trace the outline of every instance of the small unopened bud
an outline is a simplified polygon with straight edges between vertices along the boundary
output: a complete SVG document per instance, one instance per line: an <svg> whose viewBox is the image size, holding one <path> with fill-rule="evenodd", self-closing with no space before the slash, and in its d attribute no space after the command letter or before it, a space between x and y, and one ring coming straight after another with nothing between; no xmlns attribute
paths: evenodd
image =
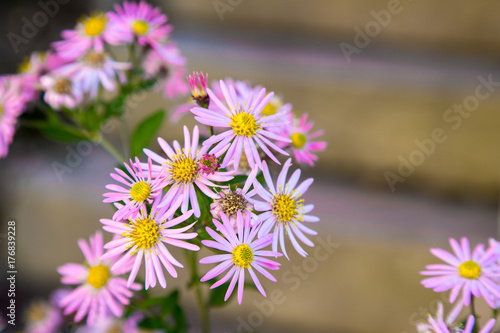
<svg viewBox="0 0 500 333"><path fill-rule="evenodd" d="M207 87L208 75L204 75L203 73L193 72L193 75L188 75L188 81L192 94L193 99L200 107L204 108L208 108L210 101L207 91Z"/></svg>
<svg viewBox="0 0 500 333"><path fill-rule="evenodd" d="M211 154L204 154L200 162L202 172L208 175L213 174L219 170L221 165L220 166L219 160L215 155Z"/></svg>

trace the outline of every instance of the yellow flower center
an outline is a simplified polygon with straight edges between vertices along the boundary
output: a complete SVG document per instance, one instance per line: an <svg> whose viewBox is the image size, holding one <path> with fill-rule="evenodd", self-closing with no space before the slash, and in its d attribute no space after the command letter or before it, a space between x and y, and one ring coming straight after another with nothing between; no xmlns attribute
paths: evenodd
<svg viewBox="0 0 500 333"><path fill-rule="evenodd" d="M293 146L300 149L301 148L305 145L306 141L306 137L304 134L300 133L293 133L291 137L292 143Z"/></svg>
<svg viewBox="0 0 500 333"><path fill-rule="evenodd" d="M91 66L96 68L100 68L103 67L105 59L105 54L103 53L99 53L92 51L91 51L85 55L83 59L87 64Z"/></svg>
<svg viewBox="0 0 500 333"><path fill-rule="evenodd" d="M467 279L478 279L481 273L481 269L480 265L475 262L471 260L470 260L463 263L459 266L459 274L463 277Z"/></svg>
<svg viewBox="0 0 500 333"><path fill-rule="evenodd" d="M146 200L149 196L151 192L151 188L146 182L142 181L135 183L132 187L130 191L130 194L133 200L137 202L142 202Z"/></svg>
<svg viewBox="0 0 500 333"><path fill-rule="evenodd" d="M47 311L47 307L46 303L39 301L35 303L34 303L28 308L27 313L27 318L29 323L33 324L38 322L42 320L46 317Z"/></svg>
<svg viewBox="0 0 500 333"><path fill-rule="evenodd" d="M57 93L62 94L69 94L71 91L72 87L72 83L70 80L66 79L60 79L55 83L54 88L54 89Z"/></svg>
<svg viewBox="0 0 500 333"><path fill-rule="evenodd" d="M137 35L142 35L148 32L149 28L148 24L146 22L139 20L138 20L133 23L132 27L134 31Z"/></svg>
<svg viewBox="0 0 500 333"><path fill-rule="evenodd" d="M302 206L301 202L303 201L302 199L297 201L293 198L292 198L290 194L277 194L274 198L272 205L272 212L276 218L278 222L289 222L293 219L299 217L299 210Z"/></svg>
<svg viewBox="0 0 500 333"><path fill-rule="evenodd" d="M274 105L270 103L268 103L263 109L261 112L262 115L267 116L274 115L277 111L277 105Z"/></svg>
<svg viewBox="0 0 500 333"><path fill-rule="evenodd" d="M172 178L178 183L186 184L194 182L198 176L199 170L200 170L199 166L199 162L185 155L176 155L175 161L168 163L170 164L171 174Z"/></svg>
<svg viewBox="0 0 500 333"><path fill-rule="evenodd" d="M85 35L92 37L97 36L101 34L105 28L107 21L107 19L104 13L98 13L98 14L91 16L84 20L83 24L84 24Z"/></svg>
<svg viewBox="0 0 500 333"><path fill-rule="evenodd" d="M0 117L2 115L3 109L2 105L0 105Z"/></svg>
<svg viewBox="0 0 500 333"><path fill-rule="evenodd" d="M31 62L29 57L25 57L21 63L18 68L18 73L20 73L20 74L29 72L31 68Z"/></svg>
<svg viewBox="0 0 500 333"><path fill-rule="evenodd" d="M132 230L123 234L124 237L128 237L131 242L129 248L136 245L140 248L145 250L149 249L154 246L157 242L160 236L160 229L156 221L149 218L145 219L140 219L130 222L129 225L132 229ZM133 254L138 251L135 251Z"/></svg>
<svg viewBox="0 0 500 333"><path fill-rule="evenodd" d="M244 268L251 268L250 263L252 262L253 256L253 250L246 244L242 244L238 246L232 251L234 265L238 265Z"/></svg>
<svg viewBox="0 0 500 333"><path fill-rule="evenodd" d="M231 117L231 123L230 125L234 131L236 135L246 136L248 137L252 137L260 127L256 123L254 116L249 114L245 112L240 113L236 114Z"/></svg>
<svg viewBox="0 0 500 333"><path fill-rule="evenodd" d="M110 277L109 267L101 264L97 266L90 267L88 275L87 282L91 285L96 289L98 289L104 286L107 282Z"/></svg>

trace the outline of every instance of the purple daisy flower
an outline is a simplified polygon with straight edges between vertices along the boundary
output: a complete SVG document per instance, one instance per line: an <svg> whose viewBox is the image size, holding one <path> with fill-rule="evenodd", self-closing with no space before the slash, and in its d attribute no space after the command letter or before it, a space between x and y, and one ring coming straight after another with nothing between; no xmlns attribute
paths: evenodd
<svg viewBox="0 0 500 333"><path fill-rule="evenodd" d="M259 272L271 281L276 282L276 279L265 269L275 270L279 269L280 264L265 257L277 257L282 255L278 252L262 250L272 242L272 235L268 235L255 239L258 231L258 227L252 228L250 224L250 216L248 215L244 219L240 211L237 214L237 234L226 216L221 212L221 219L223 224L214 219L213 222L217 229L222 233L223 237L209 227L205 228L214 240L202 240L203 245L228 253L229 254L220 254L206 257L200 260L200 264L206 264L219 263L216 267L212 269L200 279L202 282L207 281L229 270L222 278L210 287L212 289L217 287L232 279L226 293L224 300L229 299L238 281L238 303L241 304L243 295L245 272L247 270L256 286L265 298L266 294L255 272Z"/></svg>
<svg viewBox="0 0 500 333"><path fill-rule="evenodd" d="M428 323L421 323L417 324L417 329L418 333L471 333L475 324L475 320L474 316L470 315L467 320L464 329L460 327L460 323L454 324L455 320L462 310L462 303L460 302L454 307L444 321L443 317L444 313L443 308L443 304L439 301L436 317L428 316ZM495 319L490 319L486 324L478 333L489 333L493 328L496 322Z"/></svg>
<svg viewBox="0 0 500 333"><path fill-rule="evenodd" d="M135 163L130 159L130 166L124 162L125 169L129 172L130 176L120 169L115 168L117 174L111 173L110 176L117 181L127 186L127 189L119 185L111 184L106 185L106 188L115 192L110 192L102 194L107 198L102 201L106 203L123 201L125 204L118 209L113 216L113 220L131 219L135 218L141 208L146 208L146 203L151 204L156 197L162 194L162 190L166 185L165 175L162 171L155 177L152 176L152 163L150 157L148 160L148 168L144 170L138 158L136 156Z"/></svg>
<svg viewBox="0 0 500 333"><path fill-rule="evenodd" d="M289 137L292 143L288 146L292 151L296 161L299 163L306 163L311 166L314 166L314 162L316 162L318 158L313 152L318 152L326 149L327 143L323 141L317 142L311 141L325 133L321 130L308 134L315 122L308 122L307 119L308 115L304 113L300 119L295 119L291 111L288 115L289 121L287 126L281 127L283 136Z"/></svg>
<svg viewBox="0 0 500 333"><path fill-rule="evenodd" d="M41 87L45 92L43 97L45 102L55 109L60 109L62 106L73 109L82 102L83 96L82 92L75 86L70 77L58 77L48 73L40 78L40 83Z"/></svg>
<svg viewBox="0 0 500 333"><path fill-rule="evenodd" d="M58 268L58 272L62 275L61 283L68 285L80 285L61 299L59 303L60 307L64 308L64 316L76 311L75 322L80 322L87 314L87 325L92 325L99 319L108 317L112 314L113 316L120 317L123 312L123 305L129 305L129 299L133 294L131 290L140 290L140 284L127 284L126 281L117 276L131 270L124 266L119 269L111 267L114 261L100 258L103 252L103 240L101 232L96 232L95 235L90 237L90 245L82 239L78 240L78 244L84 254L86 261L85 265L73 263L66 264Z"/></svg>
<svg viewBox="0 0 500 333"><path fill-rule="evenodd" d="M200 165L200 161L203 157L208 147L204 147L198 150L199 134L198 126L194 126L192 138L191 137L188 128L184 126L184 147L183 149L177 141L173 142L174 150L163 138L158 138L158 142L168 158L167 160L148 149L144 149L145 154L156 162L161 164L167 171L167 179L172 185L167 192L163 200L162 206L167 205L181 197L183 198L181 209L183 213L187 212L189 203L190 203L196 217L200 217L201 213L196 194L195 185L205 194L209 197L214 199L218 196L207 186L220 187L211 182L213 181L225 182L234 178L227 172L216 172L209 174L202 172Z"/></svg>
<svg viewBox="0 0 500 333"><path fill-rule="evenodd" d="M286 142L291 142L291 140L269 131L272 126L279 126L279 114L271 116L262 116L261 112L275 94L272 92L266 95L266 91L263 87L256 95L251 90L244 98L244 102L237 98L235 89L232 84L227 85L221 79L220 86L226 103L222 103L212 90L208 88L208 94L211 102L219 108L213 111L198 107L191 108L191 112L195 114L195 119L204 125L229 129L206 140L203 145L209 147L218 143L209 153L217 154L227 152L221 166L226 167L232 159L235 169L237 169L243 149L252 169L256 164L261 166L261 160L256 144L276 163L281 164L267 146L282 154L287 155L289 154L268 139Z"/></svg>
<svg viewBox="0 0 500 333"><path fill-rule="evenodd" d="M472 254L471 253L468 239L463 237L460 245L455 239L450 238L449 242L456 255L454 255L444 250L436 248L430 249L431 253L448 264L430 265L426 266L427 270L420 273L424 275L436 276L421 281L422 285L427 288L432 288L436 292L442 292L451 289L450 298L451 303L455 302L460 291L462 290L462 301L465 306L470 305L472 295L479 297L483 296L486 301L492 308L496 308L494 300L500 298L500 285L494 281L500 276L500 268L496 262L499 258L497 245L491 247L485 252L483 244L478 244L475 248Z"/></svg>
<svg viewBox="0 0 500 333"><path fill-rule="evenodd" d="M145 77L148 79L155 77L160 77L156 87L158 90L163 91L164 95L170 98L174 98L181 95L185 95L189 90L185 78L187 71L185 67L185 59L172 41L166 46L159 46L155 49L150 50L146 55L143 64L145 72Z"/></svg>
<svg viewBox="0 0 500 333"><path fill-rule="evenodd" d="M114 32L113 37L113 44L131 43L136 39L139 45L149 45L154 48L158 45L164 43L173 29L171 25L167 25L167 16L161 13L160 8L152 6L144 1L138 3L125 1L122 6L115 4L114 8L117 13L109 12L108 15L114 23L113 28Z"/></svg>
<svg viewBox="0 0 500 333"><path fill-rule="evenodd" d="M15 131L15 127L19 115L23 112L25 105L25 101L21 94L22 93L21 84L21 79L17 76L0 76L0 158L7 156L9 146L13 139Z"/></svg>
<svg viewBox="0 0 500 333"><path fill-rule="evenodd" d="M101 84L107 91L113 91L116 86L116 76L122 84L126 82L126 76L124 71L129 69L133 66L129 63L115 61L109 54L91 50L76 61L65 65L54 71L54 74L67 77L71 77L76 89L83 92L89 92L92 98L96 98L98 90Z"/></svg>
<svg viewBox="0 0 500 333"><path fill-rule="evenodd" d="M30 304L25 313L25 325L24 332L29 333L48 333L57 332L61 325L63 321L63 317L61 311L57 306L46 301L35 301Z"/></svg>
<svg viewBox="0 0 500 333"><path fill-rule="evenodd" d="M253 184L257 193L265 202L254 200L255 210L264 212L258 216L256 223L263 223L259 233L259 237L268 233L274 228L273 235L273 251L278 251L278 242L284 255L288 258L285 246L284 236L287 234L295 249L301 256L307 256L307 253L299 244L296 237L305 244L311 247L315 246L304 234L317 235L317 232L305 226L303 222L318 222L320 218L309 215L305 215L313 211L314 205L310 204L304 206L302 197L312 183L312 178L307 179L297 186L301 173L300 169L295 170L290 179L286 182L287 173L291 165L291 159L288 159L283 166L282 170L279 175L275 186L269 172L266 162L264 160L262 170L267 186L270 190L266 190L256 179Z"/></svg>
<svg viewBox="0 0 500 333"><path fill-rule="evenodd" d="M108 252L101 256L102 260L121 257L111 268L118 269L123 266L127 267L131 265L132 269L127 282L127 286L132 285L136 277L144 257L145 264L145 288L155 287L157 278L162 288L167 287L162 265L172 277L177 278L177 273L173 266L183 267L170 253L165 244L183 248L193 251L198 251L199 247L183 240L196 238L197 233L186 233L195 223L176 229L171 228L191 217L192 210L176 218L171 219L182 201L178 199L172 206L160 208L158 205L161 200L161 195L154 200L150 213L142 208L135 219L129 219L129 222L100 219L104 225L103 230L122 236L104 245Z"/></svg>
<svg viewBox="0 0 500 333"><path fill-rule="evenodd" d="M72 61L85 54L88 50L93 49L100 53L104 52L104 42L115 44L115 40L117 32L113 31L114 22L110 20L107 14L102 12L99 12L86 17L77 24L74 30L64 30L61 34L64 39L53 43L53 47L62 58Z"/></svg>

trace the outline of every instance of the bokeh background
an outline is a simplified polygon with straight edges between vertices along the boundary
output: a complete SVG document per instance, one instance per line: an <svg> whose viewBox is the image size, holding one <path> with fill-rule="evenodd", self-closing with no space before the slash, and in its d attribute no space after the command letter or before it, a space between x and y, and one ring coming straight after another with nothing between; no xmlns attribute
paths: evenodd
<svg viewBox="0 0 500 333"><path fill-rule="evenodd" d="M263 85L281 95L298 113L307 112L329 144L315 168L305 168L305 174L317 178L306 197L319 217L317 245L334 243L323 252L312 252L308 260L294 255L277 274L278 282L265 284L267 292L282 295L272 306L256 293L246 292L244 305L232 304L223 310L213 310L213 332L246 332L245 324L260 332L337 332L342 333L415 332L415 323L435 311L437 301L447 298L421 287L419 272L426 264L438 262L429 252L430 247L448 248L448 237L468 236L473 244L498 236L500 86L492 86L489 96L474 106L473 97L482 77L500 83L500 3L493 1L433 0L406 0L399 2L375 0L251 0L167 0L151 2L164 9L175 28L173 36L188 61L188 69L208 72L211 79L231 77ZM112 209L102 202L102 194L114 164L113 158L97 146L59 181L52 167L53 162L65 163L68 154L77 145L56 144L29 130L22 129L17 133L8 158L0 161L0 224L4 233L8 219L17 221L18 304L22 310L33 298L44 297L60 285L56 267L66 262L82 260L75 240L87 237L100 227L98 219L112 216ZM22 59L33 51L47 49L63 28L72 28L76 19L96 9L111 10L113 1L71 0L59 6L58 13L16 52L7 38L9 32L21 33L23 16L29 19L42 9L37 1L18 0L0 2L0 68L3 73L13 73ZM140 99L138 106L130 110L127 123L130 128L146 115L161 107L170 108L177 103L165 102L158 93ZM183 293L193 333L199 327L194 298ZM181 137L181 125L164 124L160 135L168 140ZM445 142L428 143L435 129L441 129ZM449 110L464 103L472 103L465 115ZM388 174L406 173L391 187L387 181ZM341 48L348 44L357 48L347 59ZM185 286L182 273L170 286ZM402 165L411 160L417 165L408 171ZM120 130L110 134L110 139L119 142ZM426 155L416 142L428 142ZM486 305L479 303L479 311L488 316ZM355 37L368 28L370 37ZM181 122L192 127L194 121L188 117ZM2 301L6 284L2 275ZM374 17L384 17L383 27ZM216 9L222 3L227 10Z"/></svg>

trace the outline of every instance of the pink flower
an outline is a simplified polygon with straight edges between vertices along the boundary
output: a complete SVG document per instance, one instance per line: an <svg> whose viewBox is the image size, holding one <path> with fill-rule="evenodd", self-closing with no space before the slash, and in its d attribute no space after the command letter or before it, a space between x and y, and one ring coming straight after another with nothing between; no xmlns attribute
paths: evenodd
<svg viewBox="0 0 500 333"><path fill-rule="evenodd" d="M21 78L17 76L0 76L0 158L7 156L10 143L12 142L18 117L23 112L25 105L25 101L22 95Z"/></svg>
<svg viewBox="0 0 500 333"><path fill-rule="evenodd" d="M431 317L429 314L428 324L422 323L417 324L417 329L418 333L471 333L475 324L475 320L474 316L470 315L467 320L464 328L462 329L459 323L454 323L457 317L461 312L463 304L459 303L454 307L445 320L443 320L443 304L439 302L436 317ZM486 324L478 333L489 333L493 328L496 322L495 319L490 319Z"/></svg>
<svg viewBox="0 0 500 333"><path fill-rule="evenodd" d="M208 75L204 75L203 73L193 72L193 75L188 75L188 82L190 87L193 100L197 103L197 105L203 108L208 108L210 100L207 91L207 87Z"/></svg>
<svg viewBox="0 0 500 333"><path fill-rule="evenodd" d="M155 177L152 176L152 166L151 159L148 159L148 168L144 171L138 158L136 157L135 165L130 159L130 166L124 163L129 175L116 167L115 170L117 174L111 173L111 177L124 185L128 188L113 184L106 185L106 188L115 192L110 192L102 194L107 198L102 201L106 203L123 201L125 204L113 214L113 220L131 219L135 218L141 208L146 209L146 203L151 204L155 198L162 194L162 189L166 186L165 175L161 173Z"/></svg>
<svg viewBox="0 0 500 333"><path fill-rule="evenodd" d="M110 12L107 14L114 23L113 28L115 33L113 37L113 44L132 43L135 38L140 45L149 45L155 48L160 44L164 44L172 30L172 26L166 24L167 20L167 16L161 13L159 7L153 7L144 1L138 3L125 1L122 6L116 4L114 6L116 13Z"/></svg>
<svg viewBox="0 0 500 333"><path fill-rule="evenodd" d="M295 119L291 111L288 115L290 125L281 127L282 131L281 134L291 139L291 143L288 147L293 152L295 159L298 163L306 163L311 166L314 166L314 162L319 158L312 152L318 152L326 149L327 143L323 141L318 142L312 141L323 134L322 130L317 131L309 134L309 133L315 122L307 122L308 114L303 114L300 119Z"/></svg>
<svg viewBox="0 0 500 333"><path fill-rule="evenodd" d="M113 91L116 86L116 77L118 77L121 83L126 83L126 77L124 71L131 68L131 64L115 61L108 53L102 53L91 50L76 61L65 65L55 71L53 74L72 78L76 89L83 92L89 92L91 97L95 98L101 85L108 91Z"/></svg>
<svg viewBox="0 0 500 333"><path fill-rule="evenodd" d="M48 74L40 77L40 84L42 89L45 90L44 97L44 101L52 107L57 110L64 106L68 108L73 109L82 102L83 94L76 85L74 85L70 77L64 77Z"/></svg>
<svg viewBox="0 0 500 333"><path fill-rule="evenodd" d="M56 305L46 301L36 301L31 303L26 311L25 316L25 325L24 332L29 333L52 333L58 331L63 321L63 317L60 309Z"/></svg>
<svg viewBox="0 0 500 333"><path fill-rule="evenodd" d="M159 46L155 49L150 50L147 54L144 61L145 78L159 77L159 80L156 86L158 90L163 91L166 96L173 98L186 94L189 90L185 77L187 72L184 66L185 62L185 58L181 55L179 50L175 46L175 44L171 42L166 46Z"/></svg>
<svg viewBox="0 0 500 333"><path fill-rule="evenodd" d="M177 273L173 266L183 267L170 253L165 244L187 249L193 251L198 251L199 247L183 240L195 238L197 233L186 233L195 223L177 229L171 228L187 220L192 214L192 210L178 217L171 219L180 205L181 199L169 206L161 208L158 204L162 200L160 195L154 201L150 213L145 209L141 209L135 219L129 219L129 222L100 219L104 225L103 230L119 235L120 237L106 244L107 252L100 259L105 260L120 257L111 269L133 266L127 282L127 286L132 286L144 257L146 274L145 288L155 287L157 278L162 288L167 287L162 265L173 278L177 277Z"/></svg>
<svg viewBox="0 0 500 333"><path fill-rule="evenodd" d="M455 301L460 291L462 291L462 301L465 306L469 306L471 299L471 295L478 297L483 296L486 301L492 308L496 308L494 300L500 298L500 286L494 280L500 276L500 268L496 262L499 257L497 250L498 245L491 247L486 251L484 251L484 245L479 243L471 254L468 238L462 237L460 246L456 239L450 238L450 244L455 253L455 256L445 250L434 248L430 252L448 264L430 265L426 266L427 270L420 273L423 275L435 276L421 281L422 285L427 288L432 288L436 292L442 292L451 289L450 298L451 304Z"/></svg>
<svg viewBox="0 0 500 333"><path fill-rule="evenodd" d="M105 318L111 315L119 317L123 314L123 305L129 305L129 298L134 294L128 289L137 290L141 289L139 284L127 284L126 281L117 276L131 270L130 267L123 266L119 268L112 267L113 261L100 259L103 252L103 240L101 232L96 232L95 235L90 237L90 245L82 239L77 242L82 251L86 260L85 264L68 263L58 268L58 272L62 275L61 283L68 285L80 285L60 300L59 306L64 308L64 314L67 315L76 311L74 321L79 322L87 315L87 325L93 325L97 320Z"/></svg>
<svg viewBox="0 0 500 333"><path fill-rule="evenodd" d="M104 52L104 42L113 43L116 32L113 31L113 22L110 22L108 15L101 12L86 17L80 22L76 26L74 30L64 30L61 34L64 39L61 41L54 42L53 45L59 56L67 60L72 61L80 57L92 49L96 50L99 53Z"/></svg>
<svg viewBox="0 0 500 333"><path fill-rule="evenodd" d="M179 198L183 198L181 209L183 213L187 212L189 203L190 203L196 217L200 217L201 213L196 193L196 187L206 195L211 198L216 198L216 194L207 186L214 187L220 187L211 181L227 181L233 178L230 173L224 172L215 172L212 174L206 174L201 171L200 162L208 147L198 149L199 133L198 125L194 127L192 139L188 129L184 125L184 147L183 149L177 141L173 142L174 150L163 138L158 138L158 143L167 156L167 160L148 149L143 149L147 156L167 169L167 179L171 185L164 198L161 206L167 205Z"/></svg>
<svg viewBox="0 0 500 333"><path fill-rule="evenodd" d="M262 164L262 169L268 191L255 179L254 186L257 193L264 201L260 201L254 200L255 210L265 212L258 216L256 223L263 223L259 233L259 237L268 233L273 229L273 251L277 251L279 243L284 255L288 258L285 246L285 236L287 234L296 251L303 257L307 256L307 252L303 249L295 237L307 245L313 248L314 244L304 234L317 235L317 232L305 226L303 222L310 223L314 223L319 221L319 217L308 215L314 208L313 204L304 205L302 197L307 191L309 187L313 182L313 178L308 178L297 186L301 173L300 169L295 170L287 183L286 180L288 171L291 165L291 159L288 159L283 166L275 185L272 179L265 161Z"/></svg>
<svg viewBox="0 0 500 333"><path fill-rule="evenodd" d="M226 153L221 167L226 167L232 159L235 169L237 169L243 149L252 169L256 164L261 166L261 160L256 144L276 163L281 164L267 146L282 154L289 155L268 139L286 142L291 142L291 140L271 132L267 129L280 123L273 123L280 115L262 117L261 112L273 96L273 92L266 95L266 90L262 88L256 96L252 91L245 98L245 102L241 102L237 99L234 85L227 86L224 81L220 81L221 89L225 99L225 104L219 100L212 90L208 89L210 102L216 104L219 110L213 111L198 107L191 108L191 112L195 114L195 119L204 125L230 129L211 137L202 144L207 147L217 144L209 153L218 154Z"/></svg>
<svg viewBox="0 0 500 333"><path fill-rule="evenodd" d="M223 224L214 219L213 222L219 232L222 233L223 237L209 227L205 228L214 240L202 240L203 245L228 253L209 256L200 260L200 264L208 264L219 263L216 267L212 269L200 279L202 282L210 280L226 271L228 272L218 281L211 286L211 289L218 287L231 279L231 281L225 296L224 300L229 299L238 281L238 303L241 304L243 295L245 276L245 271L248 271L254 283L264 298L266 294L255 272L257 271L273 282L277 280L265 269L275 270L279 269L280 264L265 257L277 257L282 255L278 252L262 250L272 242L272 235L267 235L256 239L258 228L252 228L250 225L250 216L248 215L244 219L240 211L237 214L237 235L234 228L225 215L221 212L221 217Z"/></svg>

